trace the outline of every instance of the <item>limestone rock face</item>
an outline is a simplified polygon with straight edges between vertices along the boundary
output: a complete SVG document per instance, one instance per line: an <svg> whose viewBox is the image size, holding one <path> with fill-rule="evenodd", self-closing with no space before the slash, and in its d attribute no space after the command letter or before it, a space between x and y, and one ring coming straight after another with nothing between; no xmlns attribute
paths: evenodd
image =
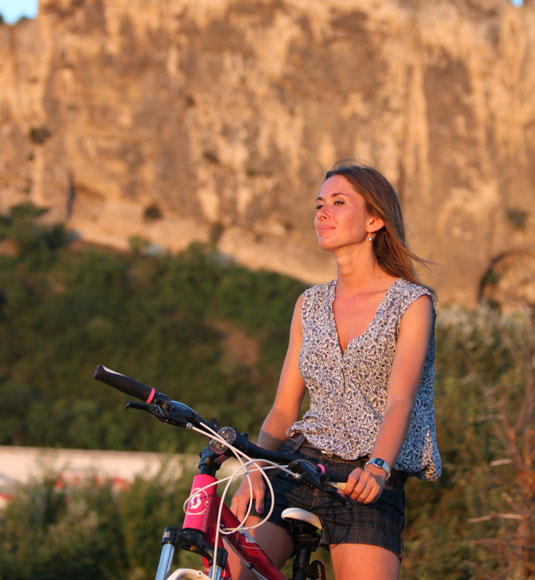
<svg viewBox="0 0 535 580"><path fill-rule="evenodd" d="M436 287L442 301L473 305L480 296L492 296L493 272L505 281L508 270L525 273L522 284L532 288L535 239L535 8L530 1L518 8L503 0L118 0L40 0L38 19L0 28L0 212L24 200L50 208L48 219L62 220L85 240L127 249L131 236L140 236L157 245L178 251L194 240L215 240L220 250L249 266L271 268L315 283L334 276L332 259L318 251L312 227L315 199L325 171L339 158L355 158L378 167L397 188L405 213L410 243L415 252L440 264L425 280Z"/></svg>

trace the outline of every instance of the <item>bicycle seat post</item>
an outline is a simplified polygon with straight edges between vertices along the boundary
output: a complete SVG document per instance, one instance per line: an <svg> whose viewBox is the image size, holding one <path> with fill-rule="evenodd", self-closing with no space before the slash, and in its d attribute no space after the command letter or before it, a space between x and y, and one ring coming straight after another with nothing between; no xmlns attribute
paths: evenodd
<svg viewBox="0 0 535 580"><path fill-rule="evenodd" d="M319 545L321 524L316 516L309 512L295 508L288 508L283 512L282 517L289 522L292 535L296 543L296 547L292 565L292 576L291 580L304 580L311 577L315 580L325 580L325 569L323 563L317 560L310 562L312 553L316 550Z"/></svg>

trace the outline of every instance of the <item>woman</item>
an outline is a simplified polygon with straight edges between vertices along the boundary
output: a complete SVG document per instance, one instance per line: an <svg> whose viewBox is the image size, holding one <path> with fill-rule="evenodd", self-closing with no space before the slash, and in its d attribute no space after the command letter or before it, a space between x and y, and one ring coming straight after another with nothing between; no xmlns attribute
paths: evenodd
<svg viewBox="0 0 535 580"><path fill-rule="evenodd" d="M269 522L254 530L256 539L281 567L292 552L292 540L279 513L289 504L316 512L323 524L322 540L330 549L336 580L398 579L402 552L401 534L404 522L404 483L408 475L430 480L440 477L441 467L436 441L433 396L435 295L418 281L411 262L416 258L405 245L403 221L396 194L389 182L374 168L353 164L339 164L327 173L316 201L315 229L321 248L334 254L337 264L337 279L308 289L297 301L291 325L289 344L274 404L261 428L258 443L265 448L289 450L348 474L344 494L353 500L353 508L349 513L342 505L280 475L274 477L275 508ZM252 525L272 499L267 497L260 473L251 474L256 515L250 517ZM245 480L232 500L232 510L242 520L250 500L250 487ZM298 420L306 388L310 396L310 409ZM238 578L248 578L246 570Z"/></svg>

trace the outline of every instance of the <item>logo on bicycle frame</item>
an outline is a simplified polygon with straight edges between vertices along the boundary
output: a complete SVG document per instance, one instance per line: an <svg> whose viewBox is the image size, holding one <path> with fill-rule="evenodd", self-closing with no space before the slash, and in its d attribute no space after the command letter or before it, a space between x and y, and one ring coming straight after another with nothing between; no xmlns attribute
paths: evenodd
<svg viewBox="0 0 535 580"><path fill-rule="evenodd" d="M198 489L195 489L187 505L186 514L193 515L201 515L205 513L207 509L208 501L208 495L204 489Z"/></svg>

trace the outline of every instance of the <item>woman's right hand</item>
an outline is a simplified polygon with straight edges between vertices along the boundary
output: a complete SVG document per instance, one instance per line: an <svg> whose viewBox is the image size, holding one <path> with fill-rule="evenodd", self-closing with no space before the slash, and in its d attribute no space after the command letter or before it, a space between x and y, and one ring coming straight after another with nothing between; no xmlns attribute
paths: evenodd
<svg viewBox="0 0 535 580"><path fill-rule="evenodd" d="M265 486L264 479L260 471L253 468L249 473L250 485L246 476L242 478L242 483L233 497L230 509L240 522L244 519L250 502L254 499L254 505L257 513L262 515L264 507ZM252 497L251 494L251 488L252 486Z"/></svg>

